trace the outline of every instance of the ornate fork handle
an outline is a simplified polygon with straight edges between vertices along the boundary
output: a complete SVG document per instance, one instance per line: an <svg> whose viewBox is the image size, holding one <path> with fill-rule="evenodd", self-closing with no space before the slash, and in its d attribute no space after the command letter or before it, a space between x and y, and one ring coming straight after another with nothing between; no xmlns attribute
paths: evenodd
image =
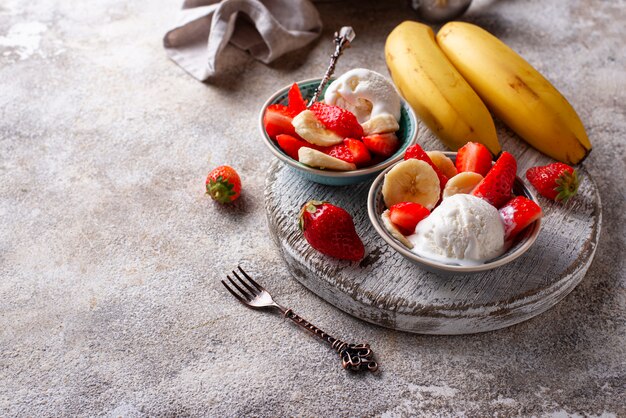
<svg viewBox="0 0 626 418"><path fill-rule="evenodd" d="M311 323L305 320L290 309L284 310L284 316L290 319L298 325L310 332L322 340L329 344L332 348L338 352L342 360L342 368L356 371L367 370L373 372L378 369L378 364L373 358L373 353L368 344L349 344L341 340L335 338L329 335Z"/></svg>

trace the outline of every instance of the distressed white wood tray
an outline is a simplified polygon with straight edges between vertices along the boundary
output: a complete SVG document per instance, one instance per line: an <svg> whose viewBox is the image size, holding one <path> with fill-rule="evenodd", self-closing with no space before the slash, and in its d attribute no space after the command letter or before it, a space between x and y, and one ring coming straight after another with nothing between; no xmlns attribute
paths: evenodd
<svg viewBox="0 0 626 418"><path fill-rule="evenodd" d="M495 330L521 322L540 314L562 300L583 278L593 259L601 228L601 203L596 185L583 166L578 169L583 178L578 197L565 205L554 204L542 198L541 203L544 214L542 229L536 242L528 252L512 263L486 273L443 277L426 271L411 263L393 250L375 232L368 219L366 202L370 181L356 186L335 187L320 185L303 179L291 168L276 160L271 165L266 179L265 204L270 231L292 275L302 284L325 300L353 316L388 328L424 334L466 334ZM353 216L357 230L365 245L367 256L359 263L336 260L318 253L307 244L296 223L300 206L309 199L325 200L343 207ZM546 158L524 146L510 145L506 149L518 154L518 175L533 165L548 163Z"/></svg>

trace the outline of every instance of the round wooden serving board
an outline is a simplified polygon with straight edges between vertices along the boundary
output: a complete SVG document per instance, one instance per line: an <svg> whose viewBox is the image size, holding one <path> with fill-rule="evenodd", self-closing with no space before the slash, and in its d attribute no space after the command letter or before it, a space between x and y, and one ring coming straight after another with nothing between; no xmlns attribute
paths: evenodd
<svg viewBox="0 0 626 418"><path fill-rule="evenodd" d="M271 164L266 181L265 202L270 231L292 275L307 288L337 307L361 319L393 329L426 334L466 334L495 330L521 322L542 313L563 299L583 278L593 259L601 227L601 202L596 186L583 166L578 169L583 178L578 196L566 205L559 205L539 197L544 214L542 228L536 242L523 256L509 264L485 273L443 277L426 271L413 264L396 252L377 235L368 218L366 202L371 181L353 186L336 187L320 185L301 178L293 169L276 160ZM297 226L298 212L303 203L312 199L329 201L344 208L353 216L356 228L366 248L366 257L359 263L336 260L321 254L309 246ZM505 147L518 157L518 173L524 173L529 166L545 164L548 160L532 150L515 144ZM424 145L425 150L437 148Z"/></svg>

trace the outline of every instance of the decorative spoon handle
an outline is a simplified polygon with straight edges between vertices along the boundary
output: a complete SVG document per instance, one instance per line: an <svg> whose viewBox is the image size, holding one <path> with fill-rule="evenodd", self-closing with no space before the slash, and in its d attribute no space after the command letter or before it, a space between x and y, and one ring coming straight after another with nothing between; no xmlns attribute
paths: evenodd
<svg viewBox="0 0 626 418"><path fill-rule="evenodd" d="M285 317L289 318L298 325L310 332L327 343L338 352L342 359L342 368L357 371L367 370L374 372L378 369L378 365L373 357L373 353L368 344L349 344L333 337L327 334L323 331L294 313L291 309L287 309L284 313Z"/></svg>
<svg viewBox="0 0 626 418"><path fill-rule="evenodd" d="M350 44L354 39L356 35L352 27L344 26L339 31L334 34L335 51L331 56L329 66L324 75L319 85L316 89L313 96L309 102L307 107L309 107L318 100L319 97L325 86L334 72L337 60L342 54L344 49L350 46Z"/></svg>

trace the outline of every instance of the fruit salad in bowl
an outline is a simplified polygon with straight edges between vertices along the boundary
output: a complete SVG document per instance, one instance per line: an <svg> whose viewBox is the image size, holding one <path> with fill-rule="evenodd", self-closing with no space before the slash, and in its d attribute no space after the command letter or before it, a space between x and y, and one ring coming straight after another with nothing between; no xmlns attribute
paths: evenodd
<svg viewBox="0 0 626 418"><path fill-rule="evenodd" d="M516 176L517 166L515 158L505 150L493 164L490 152L481 144L469 142L456 153L435 151L425 152L417 143L408 148L403 159L381 173L372 184L368 198L368 214L377 233L391 246L408 259L426 269L441 274L462 274L482 272L504 265L522 255L536 241L540 228L542 211L536 199L520 178Z"/></svg>
<svg viewBox="0 0 626 418"><path fill-rule="evenodd" d="M344 185L358 183L369 179L390 165L401 159L407 147L415 142L417 134L417 122L414 112L400 97L390 80L378 73L365 69L353 69L333 80L326 88L320 100L313 103L309 103L322 79L314 79L297 82L280 90L270 97L260 112L260 127L263 140L274 155L309 180L328 185Z"/></svg>

